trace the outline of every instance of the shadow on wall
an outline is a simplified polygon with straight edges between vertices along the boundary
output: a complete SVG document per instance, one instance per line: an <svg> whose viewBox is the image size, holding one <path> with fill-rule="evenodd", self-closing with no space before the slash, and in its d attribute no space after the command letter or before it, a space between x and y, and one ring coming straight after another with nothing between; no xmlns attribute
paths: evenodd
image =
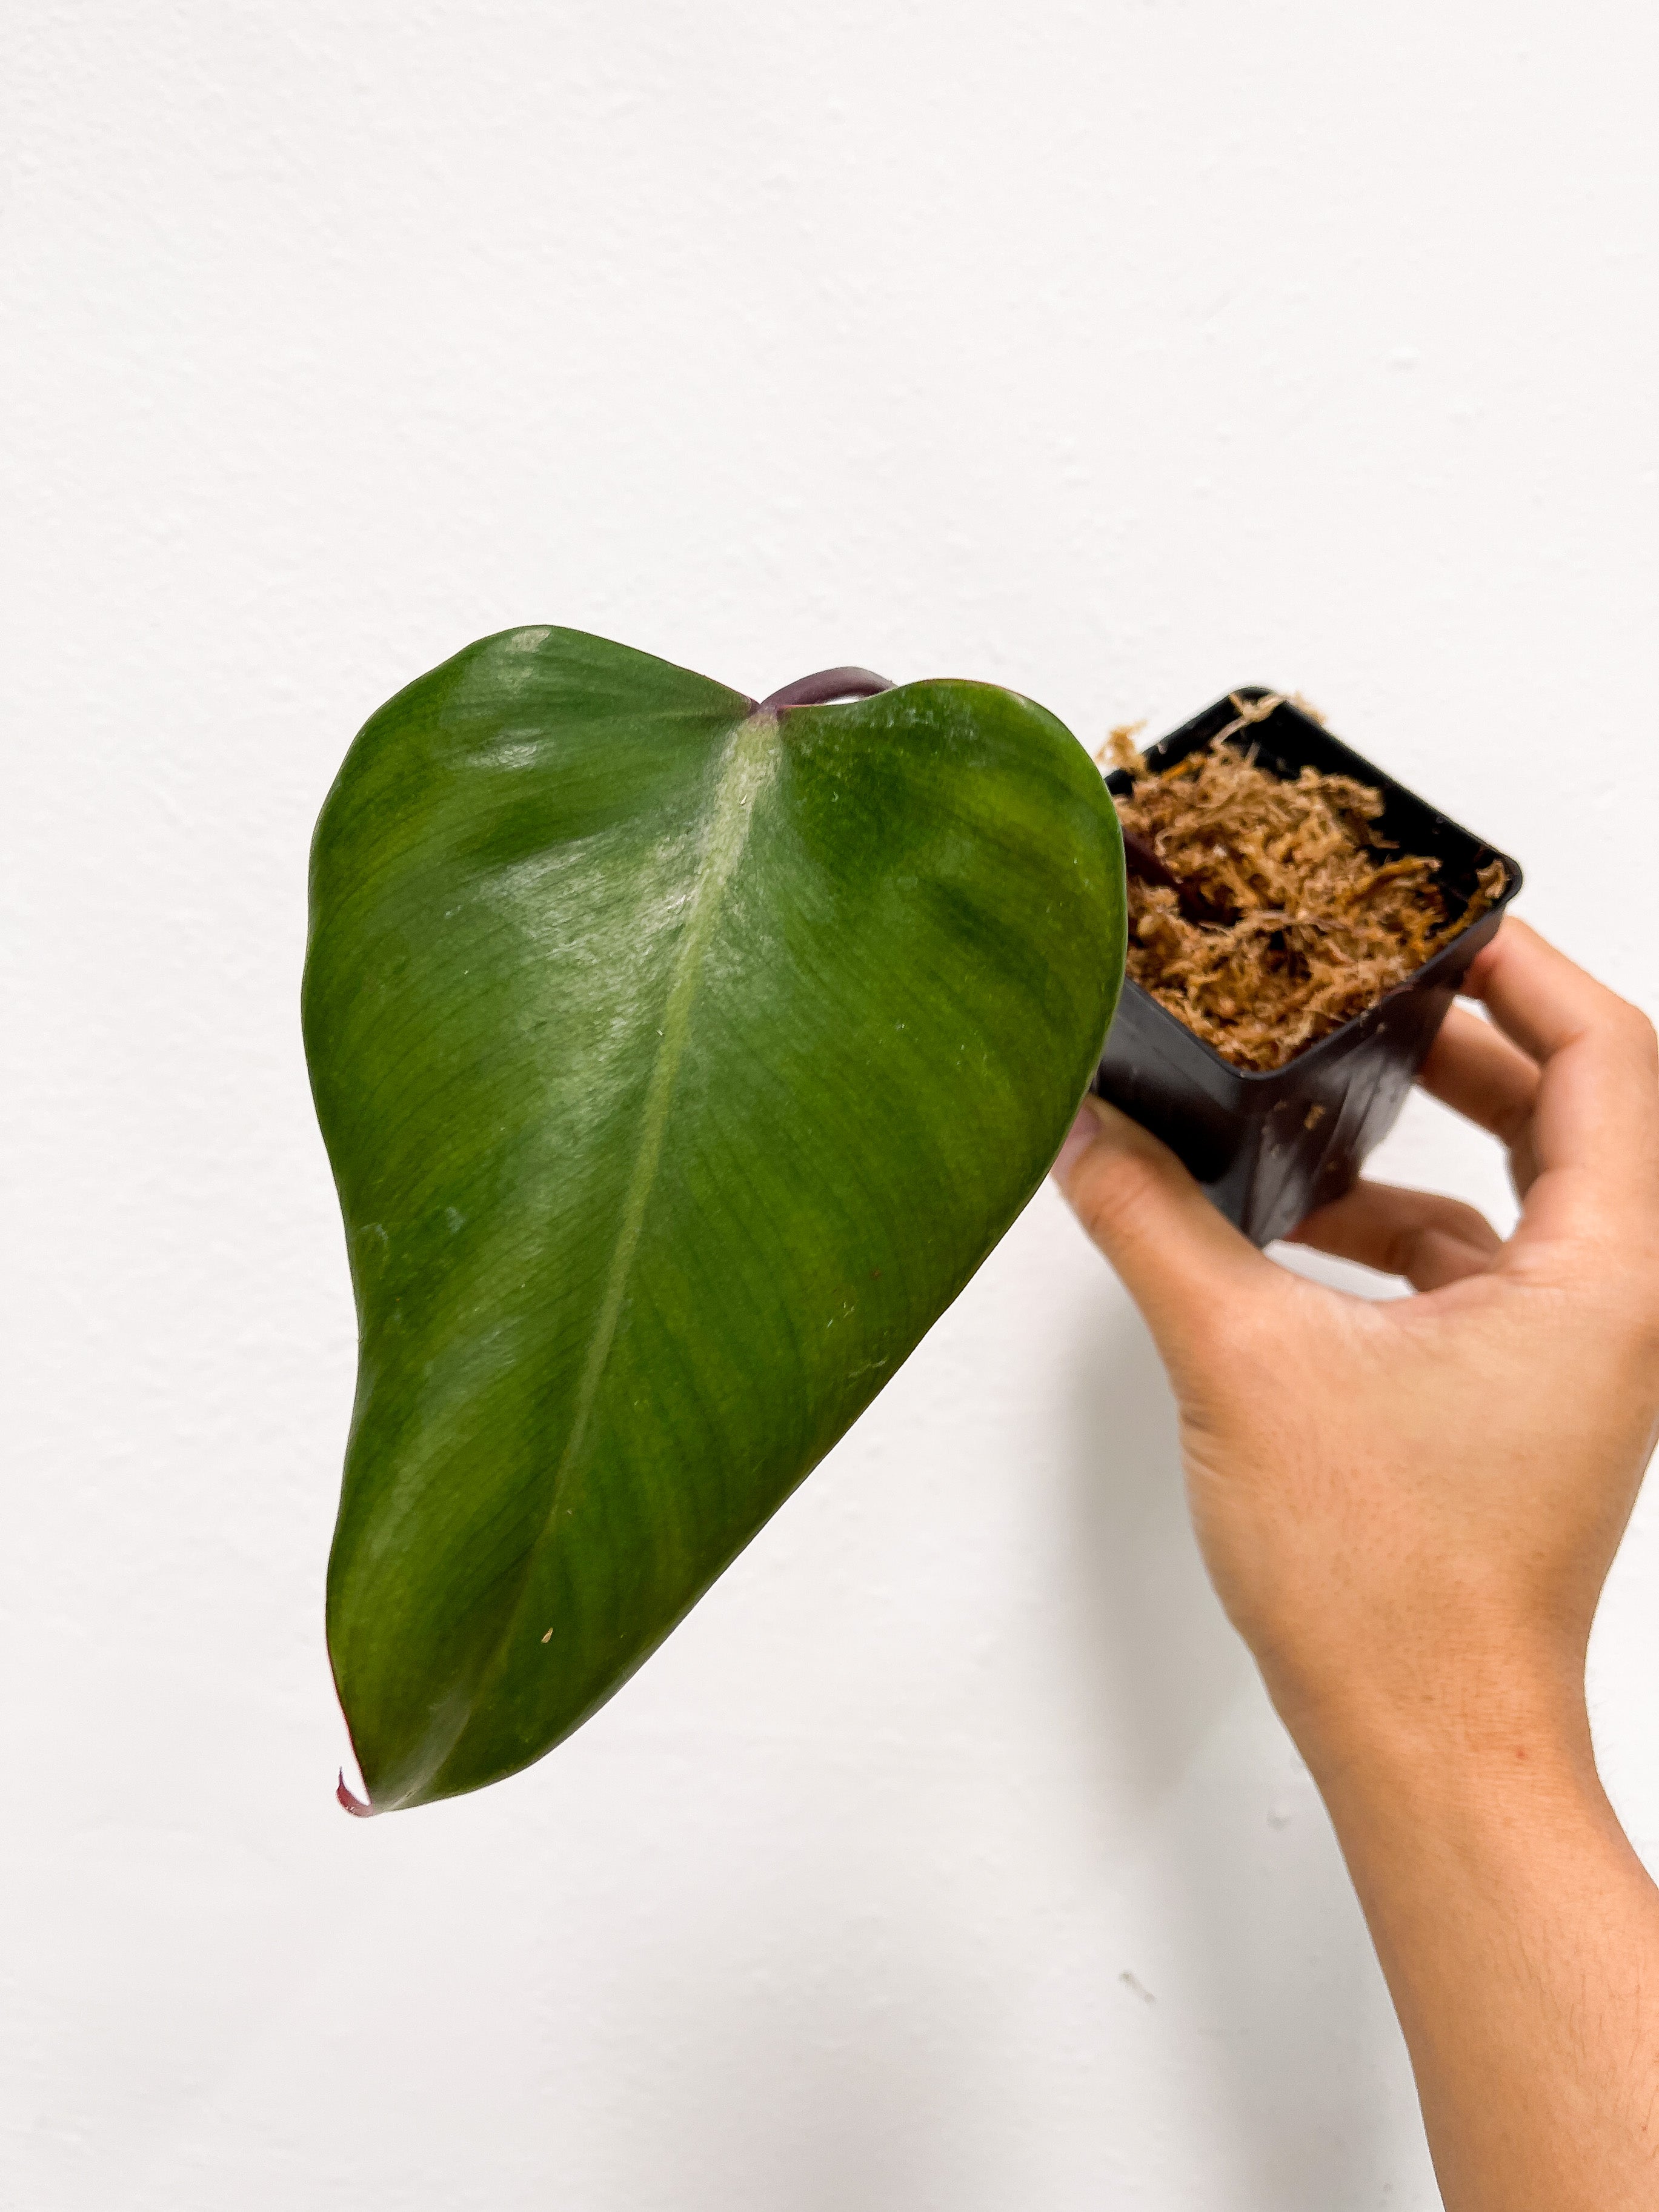
<svg viewBox="0 0 1659 2212"><path fill-rule="evenodd" d="M1315 2212L1382 2201L1404 2151L1400 2078L1404 2063L1378 1969L1324 1812L1207 1580L1185 1512L1174 1407L1150 1336L1129 1303L1109 1282L1079 1332L1069 1380L1068 1547L1073 1668L1094 1759L1103 1862L1138 1861L1155 1890L1170 1979L1162 2027L1188 2045L1188 2097L1218 2115L1213 2135L1229 2168L1224 2200L1244 2212Z"/></svg>
<svg viewBox="0 0 1659 2212"><path fill-rule="evenodd" d="M1103 1806L1132 1807L1135 1831L1152 1820L1186 1776L1202 1743L1253 1678L1252 1664L1211 1590L1189 1529L1182 1493L1175 1411L1158 1356L1140 1317L1109 1279L1078 1338L1067 1383L1067 1495L1064 1498L1073 1616L1082 1644L1074 1672L1089 1724L1085 1734L1097 1762L1097 1795Z"/></svg>

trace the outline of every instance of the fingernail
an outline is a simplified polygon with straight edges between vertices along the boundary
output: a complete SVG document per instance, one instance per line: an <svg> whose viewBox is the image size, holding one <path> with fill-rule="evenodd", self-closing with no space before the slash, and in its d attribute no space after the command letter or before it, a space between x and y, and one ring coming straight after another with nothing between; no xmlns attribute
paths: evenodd
<svg viewBox="0 0 1659 2212"><path fill-rule="evenodd" d="M1055 1179L1063 1182L1082 1154L1100 1136L1102 1124L1091 1094L1085 1097L1071 1128L1060 1150L1050 1171Z"/></svg>

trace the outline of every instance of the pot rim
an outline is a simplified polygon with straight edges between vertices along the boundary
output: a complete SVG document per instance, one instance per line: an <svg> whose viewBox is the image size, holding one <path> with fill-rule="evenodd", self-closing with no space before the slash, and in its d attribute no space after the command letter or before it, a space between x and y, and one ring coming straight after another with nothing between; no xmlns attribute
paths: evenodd
<svg viewBox="0 0 1659 2212"><path fill-rule="evenodd" d="M1498 919L1523 885L1523 872L1513 857L1474 835L1392 776L1381 770L1321 723L1304 714L1290 696L1280 693L1281 708L1352 756L1377 787L1400 793L1431 813L1487 858L1502 863L1507 880L1501 893L1477 915L1465 917L1455 932L1429 958L1331 1031L1304 1046L1278 1069L1243 1068L1228 1059L1125 971L1121 991L1133 993L1186 1041L1199 1048L1225 1074L1244 1085L1273 1085L1312 1062L1335 1056L1335 1048L1400 995L1417 988L1453 962L1469 931ZM1272 695L1270 686L1242 685L1145 750L1149 761L1200 721L1236 699L1253 702ZM1103 779L1115 803L1121 793L1112 787L1128 771L1116 769L1103 771Z"/></svg>

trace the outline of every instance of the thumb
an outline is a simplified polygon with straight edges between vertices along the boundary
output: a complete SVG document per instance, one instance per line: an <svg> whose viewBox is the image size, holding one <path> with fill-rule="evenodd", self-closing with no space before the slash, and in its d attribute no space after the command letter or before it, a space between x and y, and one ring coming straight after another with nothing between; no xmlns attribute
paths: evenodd
<svg viewBox="0 0 1659 2212"><path fill-rule="evenodd" d="M1248 1299L1267 1295L1281 1279L1271 1263L1218 1211L1171 1150L1121 1111L1091 1092L1085 1097L1051 1172L1085 1230L1112 1265L1143 1314L1167 1365L1191 1358L1215 1321Z"/></svg>

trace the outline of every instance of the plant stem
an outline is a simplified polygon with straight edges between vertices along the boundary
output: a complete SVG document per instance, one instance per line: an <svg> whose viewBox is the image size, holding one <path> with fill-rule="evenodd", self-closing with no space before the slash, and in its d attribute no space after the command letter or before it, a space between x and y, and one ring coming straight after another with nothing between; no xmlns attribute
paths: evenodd
<svg viewBox="0 0 1659 2212"><path fill-rule="evenodd" d="M818 672L784 686L760 702L759 712L775 714L782 709L872 696L894 687L890 680L862 667L842 666Z"/></svg>

